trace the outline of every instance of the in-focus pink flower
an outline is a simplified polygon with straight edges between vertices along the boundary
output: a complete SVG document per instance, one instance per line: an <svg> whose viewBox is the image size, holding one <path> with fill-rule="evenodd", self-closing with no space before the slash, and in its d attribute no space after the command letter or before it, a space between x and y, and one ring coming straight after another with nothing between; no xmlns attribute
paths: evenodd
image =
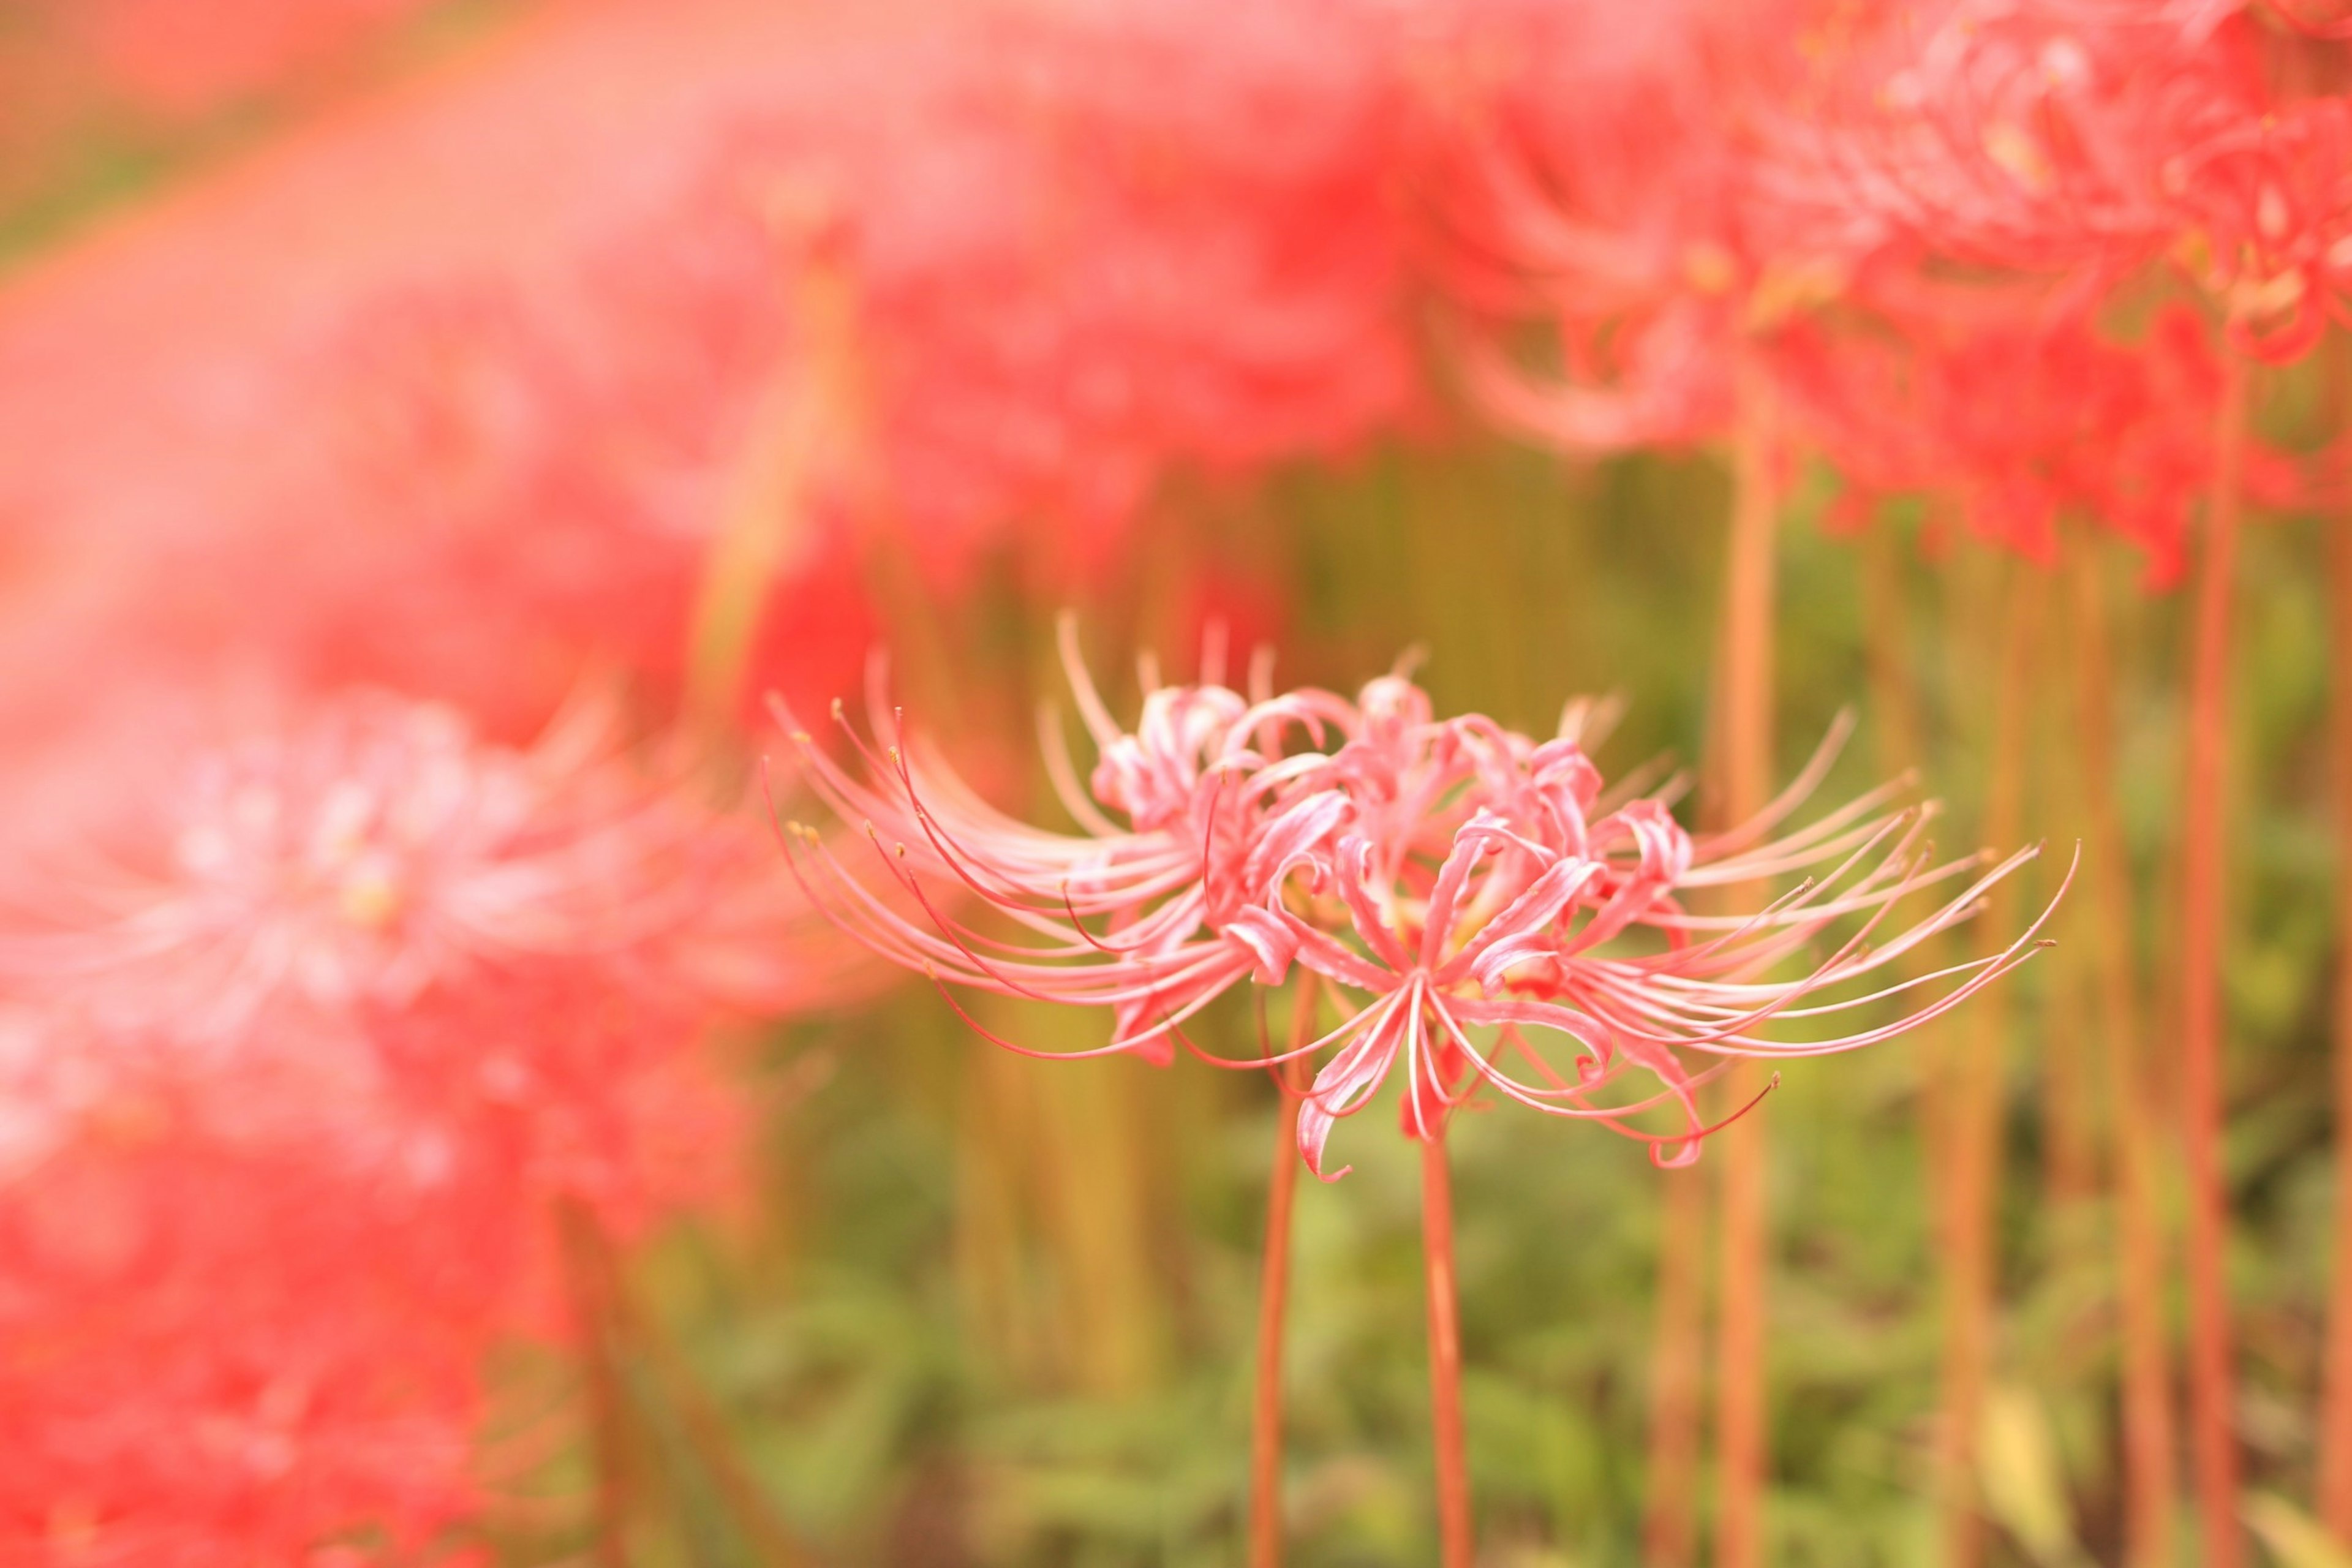
<svg viewBox="0 0 2352 1568"><path fill-rule="evenodd" d="M1945 1011L2033 954L2041 921L1998 953L1857 995L1857 983L1981 909L1985 890L2039 853L1935 862L1920 843L1926 813L1884 788L1772 838L1826 768L1827 752L1765 814L1728 833L1695 839L1674 822L1660 795L1609 795L1580 743L1581 710L1542 743L1474 715L1438 721L1420 689L1398 676L1372 681L1355 702L1315 689L1246 697L1217 682L1151 690L1136 731L1118 731L1073 660L1073 680L1100 751L1090 802L1076 795L1066 763L1052 768L1082 834L1055 834L1005 817L979 802L929 754L860 742L865 777L834 763L782 712L814 789L870 841L838 852L812 828L794 826L789 847L815 900L847 930L892 960L952 985L1116 1009L1111 1042L1087 1055L1135 1050L1164 1062L1186 1021L1244 977L1272 986L1302 964L1350 999L1340 1026L1289 1056L1328 1052L1300 1116L1300 1151L1318 1174L1332 1122L1362 1109L1402 1064L1407 1132L1434 1137L1453 1107L1483 1089L1550 1114L1597 1121L1646 1141L1664 1163L1687 1162L1706 1132L1694 1091L1733 1056L1800 1058L1881 1041ZM1752 915L1696 913L1690 894L1818 873ZM1864 943L1901 900L1930 889L1943 900L1874 947ZM1949 987L1899 1017L1872 1014L1885 999L1941 982ZM1672 1131L1643 1131L1630 1120L1655 1107L1670 1110ZM1859 1016L1803 1039L1773 1029ZM1861 928L1824 953L1816 943L1849 918ZM1656 1081L1654 1093L1622 1093L1636 1068ZM1538 1040L1565 1041L1570 1061L1557 1066Z"/></svg>

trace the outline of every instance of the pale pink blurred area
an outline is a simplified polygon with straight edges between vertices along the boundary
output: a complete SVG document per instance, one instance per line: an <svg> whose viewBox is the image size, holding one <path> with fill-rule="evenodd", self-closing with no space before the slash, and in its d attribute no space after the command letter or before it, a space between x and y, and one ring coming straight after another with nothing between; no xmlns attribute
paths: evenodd
<svg viewBox="0 0 2352 1568"><path fill-rule="evenodd" d="M603 0L521 17L436 72L340 106L18 268L0 293L0 506L11 598L0 666L58 677L14 683L0 717L12 752L89 718L92 693L243 666L277 683L386 682L463 702L499 733L526 731L595 659L674 675L698 573L731 500L757 480L779 408L852 384L854 414L799 489L781 574L842 582L845 541L887 522L939 585L995 530L1050 525L1083 572L1171 462L1234 469L1300 454L1342 452L1410 415L1416 395L1379 137L1391 99L1375 21L1333 5L1276 6L1204 39L1181 5L1078 11ZM778 678L836 689L871 633L835 614L801 637L767 635ZM846 339L806 287L825 269L845 276Z"/></svg>
<svg viewBox="0 0 2352 1568"><path fill-rule="evenodd" d="M573 437L549 395L500 363L495 329L526 300L544 318L579 298L593 260L654 229L730 119L823 79L819 52L840 29L813 10L703 0L685 5L586 5L520 23L434 76L333 108L311 122L19 267L0 289L0 557L5 571L0 742L15 838L61 820L57 807L138 767L140 753L257 700L249 689L411 676L474 702L508 733L530 726L580 676L581 639L519 619L498 597L518 574L564 582L592 577L616 597L651 603L656 636L675 632L698 527L684 497L667 537L598 537L570 517L552 544L497 537L518 515L517 470ZM471 472L429 471L399 444L400 353L415 363L467 311L491 324L457 342L446 381L418 389L446 412L438 435L446 448L472 447ZM404 499L469 483L494 505L403 505Z"/></svg>
<svg viewBox="0 0 2352 1568"><path fill-rule="evenodd" d="M112 92L165 117L186 118L323 68L364 47L408 17L446 5L446 0L75 0L46 6L53 46L67 58L85 61Z"/></svg>

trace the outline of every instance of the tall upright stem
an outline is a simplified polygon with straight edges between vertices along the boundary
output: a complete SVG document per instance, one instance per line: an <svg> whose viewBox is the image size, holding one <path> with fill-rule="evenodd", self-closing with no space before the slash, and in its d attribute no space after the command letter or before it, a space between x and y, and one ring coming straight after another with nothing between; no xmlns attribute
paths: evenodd
<svg viewBox="0 0 2352 1568"><path fill-rule="evenodd" d="M2127 851L2115 813L2113 662L2105 602L2094 561L2085 555L2074 562L2074 676L2083 828L2090 841L2084 861L2093 900L2091 953L2100 1027L2097 1039L2110 1118L2110 1144L2116 1194L2116 1280L2121 1320L2126 1559L2128 1568L2168 1568L2174 1560L2175 1423L2164 1307L2165 1252L2158 1186L2158 1124L2146 1084L2146 1054L2135 952L2136 900L2128 870Z"/></svg>
<svg viewBox="0 0 2352 1568"><path fill-rule="evenodd" d="M1999 1184L2007 992L1998 989L1979 998L1960 1029L1948 1032L1947 1121L1940 1144L1946 1291L1939 1447L1941 1561L1946 1568L1975 1568L1984 1554L1983 1521L1974 1483L1977 1439L1990 1370L1997 1279L1992 1222ZM1984 826L1986 842L2007 845L2016 839L2023 813L2022 779L2033 636L2040 615L2036 581L2021 584L2012 570L2000 575L2006 609L2000 637L1991 765Z"/></svg>
<svg viewBox="0 0 2352 1568"><path fill-rule="evenodd" d="M2222 1158L2224 1108L2221 1054L2224 1027L2221 982L2227 879L2225 772L2231 729L2231 605L2249 375L2242 355L2229 355L2217 434L2217 465L2196 592L2184 820L2181 951L2183 1143L2189 1185L2188 1265L2189 1292L2191 1447L2200 1500L2204 1568L2239 1568L2244 1553L2237 1512L2238 1463L2233 1433L2232 1340L2227 1289L2227 1196Z"/></svg>
<svg viewBox="0 0 2352 1568"><path fill-rule="evenodd" d="M2352 1546L2352 519L2338 521L2331 543L2332 630L2331 745L2337 834L2337 935L2339 952L2336 999L2336 1205L2333 1269L2328 1309L2317 1503L2321 1521L2338 1542Z"/></svg>
<svg viewBox="0 0 2352 1568"><path fill-rule="evenodd" d="M1769 1150L1762 1116L1743 1117L1720 1136L1724 1144L1717 1410L1720 1489L1715 1551L1718 1568L1762 1568L1763 1498L1768 1463L1765 1350ZM1772 761L1776 500L1771 478L1771 413L1768 395L1753 374L1744 379L1734 456L1734 489L1723 616L1722 694L1722 805L1727 823L1741 822L1763 808L1769 797ZM1761 1066L1743 1058L1729 1076L1732 1101L1741 1104L1761 1089Z"/></svg>
<svg viewBox="0 0 2352 1568"><path fill-rule="evenodd" d="M1292 1058L1279 1068L1281 1095L1269 1180L1258 1324L1252 1433L1250 1568L1279 1568L1283 1552L1282 1465L1283 1434L1283 1360L1293 1211L1300 1157L1297 1142L1297 1125L1305 1073L1304 1060ZM1302 968L1294 996L1288 1050L1297 1051L1314 1037L1316 976Z"/></svg>
<svg viewBox="0 0 2352 1568"><path fill-rule="evenodd" d="M1660 1172L1662 1196L1655 1336L1653 1347L1642 1562L1648 1568L1689 1568L1696 1544L1694 1504L1697 1476L1705 1346L1703 1248L1706 1216L1706 1173L1696 1169Z"/></svg>
<svg viewBox="0 0 2352 1568"><path fill-rule="evenodd" d="M1443 1568L1475 1568L1475 1540L1460 1392L1460 1357L1453 1218L1447 1150L1442 1127L1421 1138L1423 1209L1433 1422Z"/></svg>

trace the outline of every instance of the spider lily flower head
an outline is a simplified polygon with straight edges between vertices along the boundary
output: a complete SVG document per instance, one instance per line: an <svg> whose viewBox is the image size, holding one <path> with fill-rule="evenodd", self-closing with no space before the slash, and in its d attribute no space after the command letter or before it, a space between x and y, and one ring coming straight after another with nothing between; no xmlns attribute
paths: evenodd
<svg viewBox="0 0 2352 1568"><path fill-rule="evenodd" d="M1958 0L1925 26L1890 16L1890 32L1909 41L1893 68L1866 48L1854 53L1854 91L1812 142L1825 205L1870 210L1927 251L1975 263L2073 276L2086 301L2126 275L2168 254L2218 305L2237 349L2271 363L2294 359L2315 342L2352 283L2352 112L2339 96L2283 100L2264 85L2263 32L2233 4L2137 5L2062 0L1993 4ZM2323 9L2278 5L2273 13L2304 30L2329 30Z"/></svg>
<svg viewBox="0 0 2352 1568"><path fill-rule="evenodd" d="M691 778L639 765L623 753L614 709L593 697L572 704L527 749L485 742L456 710L376 691L343 693L278 724L188 756L105 873L42 889L46 930L16 932L0 952L9 969L104 979L91 1004L127 1025L192 1037L234 1035L267 1008L296 1005L321 1014L405 1006L432 991L551 964L600 971L614 987L689 993L697 949L755 905L781 917L786 905L727 871L743 826L696 799ZM798 948L763 933L775 955L767 989L781 996L808 975Z"/></svg>
<svg viewBox="0 0 2352 1568"><path fill-rule="evenodd" d="M483 742L453 710L383 693L349 693L188 762L99 869L50 878L20 890L32 911L0 936L0 993L76 1024L93 1087L49 1075L81 1098L163 1073L187 1097L248 1124L319 1116L300 1102L349 1108L336 1135L428 1170L499 1169L503 1205L527 1214L555 1194L597 1199L613 1216L649 1214L726 1192L727 1099L699 1047L716 1025L787 1010L846 984L838 940L752 849L757 825L704 804L692 777L644 767L621 752L612 710L583 700L526 750ZM259 1098L263 1083L307 1087Z"/></svg>
<svg viewBox="0 0 2352 1568"><path fill-rule="evenodd" d="M2181 249L2199 280L2221 302L2232 341L2241 350L2271 363L2291 362L2316 343L2330 319L2344 320L2352 286L2352 104L2340 97L2296 101L2259 115L2240 115L2215 128L2166 165L2163 177L2184 208L2189 225Z"/></svg>
<svg viewBox="0 0 2352 1568"><path fill-rule="evenodd" d="M851 146L841 188L857 192L856 251L875 363L875 437L895 503L926 538L925 567L951 569L1011 518L1047 519L1064 561L1097 556L1128 531L1154 478L1174 462L1234 474L1301 454L1337 456L1428 412L1411 330L1409 269L1389 195L1395 98L1393 17L1379 8L1278 0L1203 30L1193 7L1163 0L1003 16L976 27L948 69L903 89L898 63L886 74L906 105L894 119L859 103L835 112L875 132L871 146Z"/></svg>
<svg viewBox="0 0 2352 1568"><path fill-rule="evenodd" d="M1331 1126L1365 1107L1401 1071L1407 1133L1435 1138L1454 1107L1484 1091L1555 1116L1595 1121L1648 1142L1660 1163L1687 1163L1707 1132L1696 1095L1734 1057L1798 1059L1889 1038L1949 1008L2033 955L2042 919L2001 951L1919 977L1863 990L1892 963L1983 909L1985 891L2038 854L1936 861L1922 838L1928 808L1901 804L1899 784L1875 790L1792 830L1784 826L1827 770L1832 744L1759 816L1722 834L1693 837L1669 813L1675 788L1610 792L1584 748L1590 709L1572 708L1559 735L1540 742L1475 714L1439 720L1421 689L1399 674L1372 680L1353 701L1319 689L1243 697L1213 684L1147 696L1147 708L1232 715L1225 724L1110 734L1104 750L1151 757L1190 781L1190 809L1119 827L1088 803L1070 803L1086 832L1055 835L981 805L933 758L851 737L866 763L863 780L834 762L782 711L817 795L861 825L872 858L837 852L814 828L791 824L786 848L817 903L877 952L949 986L1115 1008L1111 1042L1082 1055L1132 1051L1166 1062L1190 1018L1235 984L1280 985L1297 966L1316 973L1342 999L1339 1026L1291 1052L1213 1061L1250 1068L1326 1054L1298 1120L1301 1155L1320 1176ZM1808 879L1748 915L1696 912L1694 892L1759 888L1798 873ZM1872 947L1866 941L1916 892L1938 901ZM977 901L1013 934L1001 938L964 917L957 901ZM1876 1021L1880 1003L1916 992L1928 998L1893 1021ZM1648 1131L1634 1120L1654 1111L1673 1119L1670 1131ZM1122 767L1097 778L1120 787L1137 770ZM1074 664L1082 707L1099 705Z"/></svg>
<svg viewBox="0 0 2352 1568"><path fill-rule="evenodd" d="M1887 221L1868 206L1783 199L1774 147L1755 128L1785 117L1801 121L1819 8L1800 3L1732 6L1689 0L1634 16L1600 7L1465 6L1459 73L1473 79L1432 120L1423 184L1433 193L1423 238L1452 292L1478 320L1465 330L1462 360L1467 390L1499 422L1569 449L1593 451L1715 439L1736 421L1743 367L1762 366L1775 330L1843 293L1854 270L1888 239ZM1518 362L1511 325L1533 316L1557 342L1557 369L1538 372ZM1510 60L1502 73L1478 62Z"/></svg>
<svg viewBox="0 0 2352 1568"><path fill-rule="evenodd" d="M2191 32L2154 7L2074 6L2059 0L1999 5L1957 0L1925 15L1887 16L1881 29L1858 34L1841 62L1851 70L1812 149L1823 203L1871 211L1930 252L1980 264L2111 279L2160 252L2179 232L2159 176L2163 161L2210 126L2259 107L2250 56L2232 28L2217 38Z"/></svg>
<svg viewBox="0 0 2352 1568"><path fill-rule="evenodd" d="M1223 934L1217 915L1240 909L1265 840L1251 831L1235 776L1255 753L1244 728L1316 719L1311 707L1256 705L1214 681L1147 690L1143 720L1133 731L1119 729L1076 656L1075 632L1066 619L1062 640L1080 714L1097 743L1091 799L1079 787L1057 725L1047 725L1047 771L1080 832L1060 833L1030 826L992 807L876 701L872 727L887 742L860 736L837 702L833 716L862 767L838 764L779 698L770 700L814 795L845 821L856 823L884 872L877 881L852 869L857 848L838 855L813 828L788 823L785 849L812 901L883 957L945 982L1019 995L1116 1009L1112 1042L1097 1054L1132 1051L1162 1065L1171 1060L1181 1024L1253 969L1257 957L1242 936ZM1012 942L974 930L951 906L975 899L1023 934Z"/></svg>
<svg viewBox="0 0 2352 1568"><path fill-rule="evenodd" d="M1864 522L1874 501L1891 493L1921 493L1945 500L1969 533L2046 567L2059 558L2062 521L2078 522L2123 538L2144 555L2147 587L2168 589L2183 576L2195 501L2209 488L2218 458L2214 430L2224 374L2206 322L2185 303L2165 308L2137 342L2111 339L2077 313L2050 319L2038 295L2002 298L1997 290L1969 289L1965 302L1942 298L1895 314L1869 353L1850 337L1842 352L1821 354L1785 384L1807 437L1829 455L1847 485L1838 510L1850 524ZM2251 476L2265 493L2292 494L2298 480L2284 458L2257 444L2246 456Z"/></svg>

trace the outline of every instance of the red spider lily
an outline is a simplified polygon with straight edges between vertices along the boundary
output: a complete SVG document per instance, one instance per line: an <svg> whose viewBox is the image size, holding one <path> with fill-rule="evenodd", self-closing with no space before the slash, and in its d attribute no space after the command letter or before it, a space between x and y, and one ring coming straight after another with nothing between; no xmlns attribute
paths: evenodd
<svg viewBox="0 0 2352 1568"><path fill-rule="evenodd" d="M2191 44L2181 29L2151 12L2075 16L2061 6L1954 4L1934 13L1888 17L1888 37L1858 42L1822 134L1808 142L1820 200L1834 209L1873 211L1931 251L1984 264L2112 278L2160 252L2180 230L2165 192L2164 164L2204 133L2261 110L2252 58L2236 33Z"/></svg>
<svg viewBox="0 0 2352 1568"><path fill-rule="evenodd" d="M0 951L8 999L44 1019L26 1051L5 1053L13 1111L0 1152L0 1409L13 1448L0 1492L0 1556L55 1538L56 1561L201 1563L289 1559L382 1529L387 1552L412 1553L479 1500L467 1458L483 1355L502 1333L556 1331L550 1205L573 1201L626 1233L683 1205L730 1200L745 1108L701 1050L714 1023L786 1007L843 979L785 879L756 872L749 825L697 802L691 779L649 773L618 753L609 713L583 704L528 751L484 744L447 709L358 693L198 759L166 780L149 815L115 837L107 868L19 887L41 921L19 921Z"/></svg>
<svg viewBox="0 0 2352 1568"><path fill-rule="evenodd" d="M2044 3L1956 4L1924 24L1906 16L1887 26L1905 43L1889 56L1857 47L1848 60L1847 108L1786 137L1782 163L1802 168L1822 211L1871 213L1930 252L1991 266L2074 274L2089 300L2118 278L2168 252L2220 302L2236 346L2268 361L2292 360L2315 343L2352 273L2352 126L2343 100L2326 96L2282 104L2263 85L2257 36L2225 5L2141 7Z"/></svg>
<svg viewBox="0 0 2352 1568"><path fill-rule="evenodd" d="M1540 744L1477 716L1436 721L1424 694L1400 676L1372 681L1355 701L1309 689L1274 696L1258 670L1254 701L1218 682L1147 690L1145 719L1132 734L1117 729L1072 656L1072 680L1101 754L1087 802L1066 760L1051 769L1081 834L1044 831L994 812L929 755L858 740L866 778L832 762L778 705L816 795L863 826L884 875L863 878L812 828L788 824L785 850L817 905L884 957L926 973L972 1026L949 985L1116 1009L1112 1040L1080 1056L1136 1052L1166 1062L1171 1037L1219 1066L1276 1068L1332 1051L1296 1110L1296 1147L1319 1178L1331 1126L1369 1103L1402 1061L1404 1131L1422 1142L1433 1398L1444 1558L1466 1568L1475 1552L1460 1404L1450 1195L1442 1134L1452 1109L1485 1089L1550 1115L1595 1121L1648 1142L1658 1163L1689 1163L1706 1136L1695 1091L1731 1059L1835 1053L1891 1037L1950 1008L2032 955L2039 922L2001 952L1858 996L1847 987L1981 909L1983 892L2037 853L1937 864L1917 842L1925 814L1878 790L1776 840L1768 837L1817 783L1828 756L1741 827L1696 841L1673 822L1661 795L1609 799L1580 743L1585 711L1572 707L1557 739ZM1297 964L1339 993L1344 1021L1329 1034L1243 1060L1212 1056L1190 1041L1182 1024L1244 978L1276 986ZM1262 1386L1254 1436L1254 1561L1276 1558L1279 1404ZM1947 992L1895 1021L1804 1041L1769 1037L1765 1025L1830 1018L1946 979ZM1749 917L1696 916L1682 902L1691 889L1760 883L1817 867L1825 872ZM1863 941L1903 898L1976 871L1972 884L1874 952ZM1278 1337L1286 1203L1280 1179L1271 1187L1265 1333ZM1790 980L1773 977L1849 915L1863 931ZM1663 1106L1679 1115L1673 1131L1649 1132L1629 1120ZM1563 1074L1529 1036L1567 1040L1574 1061ZM1621 1083L1638 1068L1658 1082L1655 1093L1629 1099ZM949 907L972 899L992 918L986 931Z"/></svg>
<svg viewBox="0 0 2352 1568"><path fill-rule="evenodd" d="M481 743L446 709L365 693L331 703L295 724L196 759L101 868L18 885L38 921L19 918L0 949L8 994L75 1025L89 1044L58 1082L104 1093L161 1073L184 1100L243 1105L250 1078L312 1084L320 1107L351 1100L379 1139L417 1137L428 1161L488 1160L507 1196L477 1195L524 1226L552 1197L584 1197L621 1222L724 1194L725 1131L738 1117L698 1049L714 1024L783 1011L852 984L786 879L755 873L750 824L697 802L691 778L651 775L616 753L609 715L583 705L527 752Z"/></svg>
<svg viewBox="0 0 2352 1568"><path fill-rule="evenodd" d="M2232 340L2244 352L2275 363L2298 357L2316 343L2330 318L2347 321L2346 294L2352 287L2352 100L2328 97L2302 101L2218 129L2166 167L2165 178L2190 216L2194 263L2204 285L2222 300Z"/></svg>
<svg viewBox="0 0 2352 1568"><path fill-rule="evenodd" d="M1810 98L1806 41L1823 25L1809 5L1720 6L1701 1L1638 13L1499 5L1467 8L1451 46L1460 80L1445 83L1424 142L1435 265L1455 295L1485 318L1546 317L1558 336L1558 374L1531 378L1486 331L1473 335L1464 362L1471 393L1504 422L1570 449L1601 450L1714 438L1731 427L1741 368L1790 314L1834 296L1887 238L1888 226L1868 208L1784 200L1772 143L1759 132Z"/></svg>
<svg viewBox="0 0 2352 1568"><path fill-rule="evenodd" d="M1987 300L1961 312L1919 311L1873 350L1853 337L1841 349L1812 354L1805 336L1784 343L1782 384L1806 438L1826 449L1848 488L1840 509L1857 521L1876 497L1911 491L1950 502L1970 532L2046 567L2057 564L2062 518L2116 533L2144 552L2150 588L2172 587L2185 572L2190 524L2217 463L2213 429L2223 374L2204 323L2184 307L2163 311L2141 343L2114 342L2072 313L2045 321L2032 300ZM2272 481L2290 482L2282 466Z"/></svg>
<svg viewBox="0 0 2352 1568"><path fill-rule="evenodd" d="M1940 972L1958 984L1899 1021L1800 1043L1767 1037L1765 1024L1836 1016L1909 988L1827 999L1976 911L1985 889L2034 856L2014 855L1874 951L1855 937L1793 981L1767 978L1846 916L1876 925L1898 900L1979 868L1974 858L1933 864L1918 845L1924 814L1876 791L1778 839L1767 838L1817 782L1827 754L1754 822L1694 841L1653 795L1609 802L1571 725L1541 744L1476 716L1436 721L1422 691L1397 676L1373 681L1355 702L1312 689L1251 700L1217 683L1151 691L1138 732L1111 730L1081 671L1073 672L1103 754L1095 797L1131 816L1124 829L1073 798L1084 835L1057 835L1007 819L978 802L931 758L865 748L868 779L861 783L794 731L812 786L842 815L861 819L886 871L880 892L807 827L792 834L794 863L826 911L883 955L949 984L1118 1009L1109 1051L1142 1050L1164 1059L1185 1021L1244 976L1275 985L1298 963L1365 1003L1336 1030L1295 1050L1234 1064L1255 1068L1332 1049L1300 1116L1300 1150L1318 1174L1332 1121L1361 1109L1402 1061L1407 1131L1432 1138L1454 1103L1483 1088L1549 1114L1594 1121L1647 1141L1662 1163L1687 1163L1705 1134L1692 1092L1718 1068L1687 1069L1682 1056L1793 1058L1843 1050L1888 1037L1954 1005L2035 952L2032 930L1998 954ZM1826 873L1751 917L1693 915L1682 901L1690 889L1763 882L1819 867ZM1034 940L1008 942L950 912L955 894L973 896ZM1659 1080L1659 1093L1622 1104L1597 1099L1637 1067ZM1663 1103L1677 1107L1682 1126L1667 1135L1634 1131L1626 1119ZM1563 1075L1529 1041L1528 1030L1566 1037L1578 1059Z"/></svg>
<svg viewBox="0 0 2352 1568"><path fill-rule="evenodd" d="M162 804L168 826L145 830L146 847L112 876L47 890L40 907L70 929L11 944L10 958L49 977L106 976L89 1000L104 1023L203 1040L240 1034L267 1008L291 1004L344 1016L364 1007L404 1008L432 991L520 975L544 964L595 966L609 987L687 996L693 977L726 964L730 942L758 950L791 907L734 872L740 826L692 803L688 785L642 774L618 754L613 714L599 702L578 703L526 752L480 743L453 710L362 692L326 704L296 723L197 757ZM775 1000L793 997L806 974L789 943L738 991Z"/></svg>

